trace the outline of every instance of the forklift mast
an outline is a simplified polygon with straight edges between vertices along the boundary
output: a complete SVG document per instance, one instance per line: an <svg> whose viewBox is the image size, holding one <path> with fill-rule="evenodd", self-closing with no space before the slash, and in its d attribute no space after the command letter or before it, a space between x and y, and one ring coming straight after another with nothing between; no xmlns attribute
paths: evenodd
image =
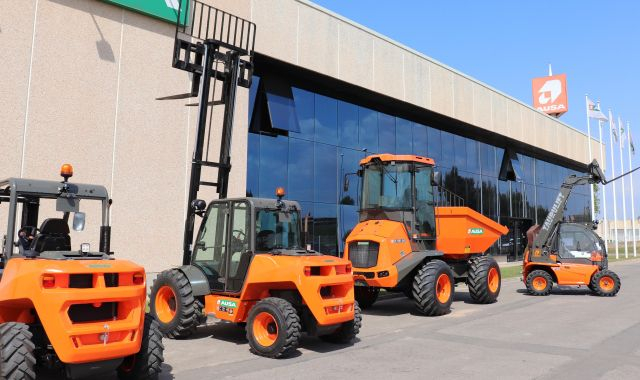
<svg viewBox="0 0 640 380"><path fill-rule="evenodd" d="M189 93L159 98L159 100L197 98L197 102L186 106L198 106L196 138L192 160L184 234L183 251L183 265L189 264L191 259L196 210L193 204L197 197L200 186L215 186L220 199L226 198L227 194L231 162L230 154L237 86L249 88L252 80L254 49L256 27L254 23L195 0L181 0L176 22L175 40L172 67L189 72L192 76L192 85ZM218 162L209 160L209 143L213 126L209 107L223 106L223 121L221 133L219 156ZM202 180L202 166L217 168L217 178L215 182ZM222 90L216 96L216 88Z"/></svg>
<svg viewBox="0 0 640 380"><path fill-rule="evenodd" d="M611 180L606 180L604 174L595 158L588 166L588 170L587 174L580 176L572 175L566 178L561 186L560 190L551 208L542 225L533 240L533 249L538 249L542 251L543 256L547 255L551 245L551 241L564 217L564 213L570 194L575 186L596 184L600 183L604 185L632 173L640 168L640 166Z"/></svg>

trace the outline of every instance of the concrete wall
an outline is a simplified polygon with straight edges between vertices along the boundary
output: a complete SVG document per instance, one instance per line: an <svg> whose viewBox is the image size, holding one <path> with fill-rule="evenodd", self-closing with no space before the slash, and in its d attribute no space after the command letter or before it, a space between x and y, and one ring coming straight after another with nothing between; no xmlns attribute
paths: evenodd
<svg viewBox="0 0 640 380"><path fill-rule="evenodd" d="M65 162L72 163L76 170L75 181L104 184L112 195L113 248L119 257L135 260L152 272L180 263L183 223L196 117L196 107L184 107L186 100L156 101L157 97L187 92L190 86L188 75L171 67L174 25L96 0L22 0L5 2L0 13L0 48L2 52L0 104L1 152L0 177L17 176L58 180L58 167ZM261 53L463 121L481 128L499 133L581 162L588 162L584 134L444 65L308 2L300 0L206 0L217 7L257 23L256 50ZM229 196L241 196L245 194L248 90L239 89L232 149L232 171ZM212 135L212 159L217 160L218 128ZM97 233L90 239L73 235L74 246L85 240L97 245ZM205 200L215 196L212 190L200 194ZM220 125L221 114L214 113L214 125ZM4 231L4 223L0 214L0 231ZM205 171L212 179L215 172Z"/></svg>
<svg viewBox="0 0 640 380"><path fill-rule="evenodd" d="M152 272L180 263L187 187L196 121L196 107L185 107L186 100L156 101L157 97L187 92L190 87L188 73L171 68L171 59L175 26L171 24L95 0L24 0L4 3L0 15L0 49L4 52L0 69L3 86L0 96L1 152L0 177L21 177L58 180L59 166L66 162L75 165L74 182L105 184L114 200L112 211L113 236L112 247L118 257L136 260ZM245 196L248 90L240 89L236 110L237 120L233 138L232 157L233 170L229 191L229 196ZM87 240L97 247L98 235L87 237L89 230L99 222L99 214L88 216L90 224L82 235L74 234L71 242L75 246ZM43 213L53 213L53 207L45 205ZM211 160L217 160L217 147L212 151ZM212 145L220 141L214 130ZM87 205L84 211L93 212L94 208ZM7 220L0 222L2 234Z"/></svg>

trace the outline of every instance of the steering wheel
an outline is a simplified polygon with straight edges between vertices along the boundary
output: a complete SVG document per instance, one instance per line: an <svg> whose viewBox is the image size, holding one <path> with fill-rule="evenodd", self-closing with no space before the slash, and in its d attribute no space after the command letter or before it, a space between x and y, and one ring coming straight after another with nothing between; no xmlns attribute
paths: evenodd
<svg viewBox="0 0 640 380"><path fill-rule="evenodd" d="M236 239L240 241L244 242L246 238L246 235L244 231L235 229L237 230L232 230L232 236Z"/></svg>

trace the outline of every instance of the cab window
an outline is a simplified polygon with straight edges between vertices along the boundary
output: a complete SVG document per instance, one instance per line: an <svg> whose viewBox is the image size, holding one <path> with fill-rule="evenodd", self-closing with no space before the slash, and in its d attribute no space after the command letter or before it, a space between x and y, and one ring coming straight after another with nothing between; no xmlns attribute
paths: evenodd
<svg viewBox="0 0 640 380"><path fill-rule="evenodd" d="M570 259L575 258L579 258L590 259L593 252L601 252L602 250L600 244L590 232L579 226L569 225L561 225L558 246L558 250L560 258L566 258Z"/></svg>

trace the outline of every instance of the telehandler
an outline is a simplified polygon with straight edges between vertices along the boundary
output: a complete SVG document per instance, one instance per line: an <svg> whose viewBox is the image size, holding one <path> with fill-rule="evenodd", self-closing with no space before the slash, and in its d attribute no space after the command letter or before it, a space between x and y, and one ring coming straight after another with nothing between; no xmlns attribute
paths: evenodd
<svg viewBox="0 0 640 380"><path fill-rule="evenodd" d="M193 91L187 94L165 97L169 99L199 97L198 124L193 158L184 236L183 266L160 272L152 287L150 294L150 312L158 318L161 331L169 338L186 338L209 317L245 325L251 351L259 355L272 358L285 357L295 351L303 331L329 341L344 343L352 342L358 333L361 325L360 309L354 299L352 268L348 260L318 253L307 249L303 241L299 203L281 199L286 195L283 188L277 188L277 199L247 198L226 199L231 164L230 159L231 138L237 85L248 88L251 84L255 24L196 1L182 1L178 18L173 66L193 73ZM203 159L209 105L224 105L224 113L219 163ZM201 185L216 187L220 199L206 203L197 197ZM201 166L218 168L218 182L201 181ZM209 89L216 89L218 79L222 82L221 98L210 98ZM195 216L203 218L193 246Z"/></svg>
<svg viewBox="0 0 640 380"><path fill-rule="evenodd" d="M45 369L70 378L85 377L116 370L120 379L154 379L160 374L164 348L158 323L145 312L146 290L144 269L132 262L113 258L110 246L109 210L111 202L104 186L71 183L67 180L74 174L71 165L64 164L61 171L63 182L13 178L0 181L0 206L6 205L7 229L3 241L0 265L0 380L35 379L37 371ZM80 204L100 202L102 211L98 250L93 250L89 243L71 244L69 222L77 232L84 229L85 214L80 211ZM55 210L60 214L56 216L50 210ZM48 218L42 218L40 214L48 214Z"/></svg>
<svg viewBox="0 0 640 380"><path fill-rule="evenodd" d="M597 228L597 221L583 224L564 221L564 211L573 188L580 185L606 184L634 172L637 168L611 180L607 181L598 163L595 159L589 166L587 174L581 176L571 175L565 179L553 204L542 225L534 225L527 232L528 243L524 254L522 278L530 295L545 296L550 294L554 283L561 285L588 286L593 293L600 296L614 296L619 292L621 285L620 277L608 268L608 259L605 242L593 231Z"/></svg>
<svg viewBox="0 0 640 380"><path fill-rule="evenodd" d="M360 222L353 229L346 240L345 255L352 263L355 282L355 297L361 307L365 308L374 304L381 289L400 292L413 299L419 312L426 315L435 316L448 313L453 299L455 283L467 282L471 299L478 303L491 303L496 301L501 288L501 272L496 260L484 253L500 236L507 233L508 229L470 208L460 206L463 200L440 186L440 173L434 172L434 160L420 156L408 155L376 154L360 160L360 170L356 173L362 180L361 201L359 213ZM348 187L348 179L345 175L345 192ZM433 188L440 190L437 197ZM442 206L436 207L439 200Z"/></svg>

